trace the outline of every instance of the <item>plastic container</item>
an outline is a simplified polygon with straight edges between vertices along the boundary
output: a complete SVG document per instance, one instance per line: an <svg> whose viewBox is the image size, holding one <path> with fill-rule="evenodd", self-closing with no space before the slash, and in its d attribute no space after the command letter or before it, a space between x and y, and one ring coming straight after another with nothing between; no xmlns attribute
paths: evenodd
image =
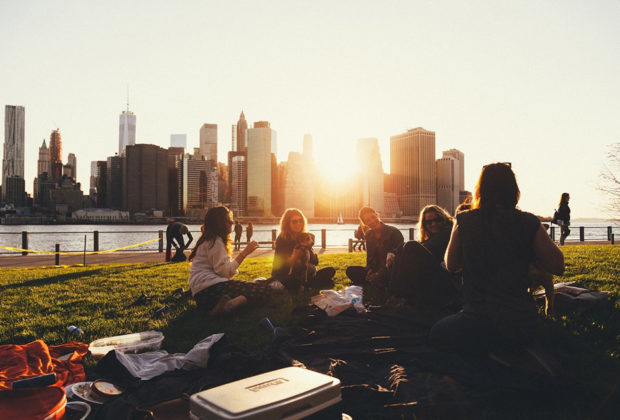
<svg viewBox="0 0 620 420"><path fill-rule="evenodd" d="M136 333L119 336L107 337L96 340L90 343L89 350L94 358L100 358L112 350L116 350L125 353L135 353L143 351L151 351L160 349L164 337L163 333L156 331L147 331Z"/></svg>
<svg viewBox="0 0 620 420"><path fill-rule="evenodd" d="M303 418L333 406L341 401L340 383L339 379L313 371L296 367L288 367L247 378L197 393L190 397L190 419L236 419L269 420L273 419L290 420Z"/></svg>
<svg viewBox="0 0 620 420"><path fill-rule="evenodd" d="M78 335L79 334L83 334L83 330L73 325L69 325L67 328L67 330L69 333Z"/></svg>

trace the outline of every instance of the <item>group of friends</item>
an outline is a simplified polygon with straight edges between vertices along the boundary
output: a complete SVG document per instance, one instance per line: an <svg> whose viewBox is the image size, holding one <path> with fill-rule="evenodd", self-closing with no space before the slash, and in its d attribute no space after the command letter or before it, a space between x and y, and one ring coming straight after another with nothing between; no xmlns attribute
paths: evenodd
<svg viewBox="0 0 620 420"><path fill-rule="evenodd" d="M515 175L510 166L501 162L483 166L471 202L458 207L455 218L440 206L428 205L421 211L418 241L405 241L399 230L382 222L379 214L370 207L363 207L359 212L367 249L366 266L348 266L345 273L352 283L384 292L391 304L408 305L422 312L435 311L447 315L434 320L430 333L431 343L468 351L483 351L489 346L502 342L532 343L537 330L538 312L532 297L532 269L548 275L561 275L564 270L564 255L549 236L537 216L517 208L520 194ZM245 258L258 248L258 243L248 238L247 245L233 256L230 236L235 225L232 214L225 206L208 209L205 217L202 232L188 258L191 263L189 285L196 303L211 316L222 315L250 302L261 302L274 293L293 292L306 288L324 289L333 287L334 268L328 266L317 271L318 258L312 249L314 238L307 230L307 219L300 210L292 208L286 210L280 220L280 231L276 241L272 273L268 280L250 282L233 280ZM568 194L563 194L560 208L568 207Z"/></svg>

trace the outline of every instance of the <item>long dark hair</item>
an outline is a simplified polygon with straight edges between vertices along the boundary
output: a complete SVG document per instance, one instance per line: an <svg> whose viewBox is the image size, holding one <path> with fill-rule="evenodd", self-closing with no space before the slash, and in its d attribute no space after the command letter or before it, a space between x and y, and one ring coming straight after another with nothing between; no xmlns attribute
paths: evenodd
<svg viewBox="0 0 620 420"><path fill-rule="evenodd" d="M221 238L226 247L228 254L232 255L230 236L230 226L232 218L232 212L225 206L212 207L207 211L202 228L202 233L191 252L188 258L189 261L192 261L200 245L206 241L212 241L211 248L215 241L213 240L217 237Z"/></svg>
<svg viewBox="0 0 620 420"><path fill-rule="evenodd" d="M453 223L453 218L446 210L441 207L437 205L427 205L421 210L419 218L419 242L425 241L429 239L431 235L427 228L424 222L424 216L428 213L434 213L441 222L442 227L446 226L449 223Z"/></svg>
<svg viewBox="0 0 620 420"><path fill-rule="evenodd" d="M492 213L498 207L506 209L514 209L519 201L520 193L514 173L509 165L502 163L492 163L484 166L482 170L475 189L472 208L488 211Z"/></svg>
<svg viewBox="0 0 620 420"><path fill-rule="evenodd" d="M568 204L569 197L569 193L563 192L565 193L562 193L560 201L558 205L558 208Z"/></svg>

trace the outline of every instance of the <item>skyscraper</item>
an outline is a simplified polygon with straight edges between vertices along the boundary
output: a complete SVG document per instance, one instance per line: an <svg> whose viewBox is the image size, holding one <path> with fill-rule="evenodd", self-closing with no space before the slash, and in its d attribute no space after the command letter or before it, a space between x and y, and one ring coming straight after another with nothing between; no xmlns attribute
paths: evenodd
<svg viewBox="0 0 620 420"><path fill-rule="evenodd" d="M446 156L444 152L444 156L436 161L437 187L437 204L447 210L450 214L454 214L456 208L460 202L459 199L459 184L460 162L452 156Z"/></svg>
<svg viewBox="0 0 620 420"><path fill-rule="evenodd" d="M182 209L184 214L188 215L190 209L205 209L209 207L208 198L208 190L209 178L212 168L212 161L204 159L204 156L196 156L188 154L184 154L181 162L182 170Z"/></svg>
<svg viewBox="0 0 620 420"><path fill-rule="evenodd" d="M138 144L136 145L128 145L125 150L125 155L123 159L123 209L130 211L131 213L147 211L153 209L165 211L168 207L168 154L167 150L153 144Z"/></svg>
<svg viewBox="0 0 620 420"><path fill-rule="evenodd" d="M310 168L306 158L297 152L290 152L288 158L286 170L284 198L284 208L290 208L292 207L300 209L306 217L314 217L314 205L313 182L314 178L310 174Z"/></svg>
<svg viewBox="0 0 620 420"><path fill-rule="evenodd" d="M461 191L465 191L464 174L464 153L456 149L450 149L443 152L443 157L452 157L457 160L459 164L459 168L458 179L459 181L457 187L459 192Z"/></svg>
<svg viewBox="0 0 620 420"><path fill-rule="evenodd" d="M65 175L66 175L71 178L76 179L77 177L77 160L75 154L71 153L69 153L67 159L67 165L65 165Z"/></svg>
<svg viewBox="0 0 620 420"><path fill-rule="evenodd" d="M210 160L214 165L217 161L217 124L210 124L204 123L200 130L200 140L199 144L200 150L200 154L205 157L206 160Z"/></svg>
<svg viewBox="0 0 620 420"><path fill-rule="evenodd" d="M229 152L229 175L231 195L231 209L236 216L245 216L247 211L247 157L246 152Z"/></svg>
<svg viewBox="0 0 620 420"><path fill-rule="evenodd" d="M127 105L127 110L122 111L119 117L119 148L118 155L121 156L128 145L135 145L136 139L136 115L129 110L129 105Z"/></svg>
<svg viewBox="0 0 620 420"><path fill-rule="evenodd" d="M170 147L178 148L182 148L186 149L187 147L187 135L185 134L171 134L170 137Z"/></svg>
<svg viewBox="0 0 620 420"><path fill-rule="evenodd" d="M48 176L51 172L50 159L50 151L46 144L45 138L43 141L42 145L39 149L39 155L37 165L37 176L38 176L44 173L48 173Z"/></svg>
<svg viewBox="0 0 620 420"><path fill-rule="evenodd" d="M375 209L378 213L383 214L384 208L384 180L383 171L378 142L377 138L364 138L358 139L357 146L357 161L360 172L362 204Z"/></svg>
<svg viewBox="0 0 620 420"><path fill-rule="evenodd" d="M237 129L236 139L236 143L237 147L233 150L240 151L247 151L247 131L248 127L243 110L240 115L239 119L236 125Z"/></svg>
<svg viewBox="0 0 620 420"><path fill-rule="evenodd" d="M254 122L254 128L246 130L247 136L247 215L254 216L268 217L272 216L272 154L275 154L277 149L276 140L276 132L270 128L269 122L264 121Z"/></svg>
<svg viewBox="0 0 620 420"><path fill-rule="evenodd" d="M4 200L7 195L7 178L12 177L20 177L23 181L24 177L24 160L25 138L25 108L22 106L5 105L5 129L3 155L2 178L2 199Z"/></svg>
<svg viewBox="0 0 620 420"><path fill-rule="evenodd" d="M390 137L390 170L400 208L405 216L418 216L421 209L425 206L436 202L436 175L435 152L435 132L418 127L401 134Z"/></svg>
<svg viewBox="0 0 620 420"><path fill-rule="evenodd" d="M51 179L55 181L60 179L62 176L62 142L61 135L58 128L51 133L50 138L50 165L51 173L50 175Z"/></svg>

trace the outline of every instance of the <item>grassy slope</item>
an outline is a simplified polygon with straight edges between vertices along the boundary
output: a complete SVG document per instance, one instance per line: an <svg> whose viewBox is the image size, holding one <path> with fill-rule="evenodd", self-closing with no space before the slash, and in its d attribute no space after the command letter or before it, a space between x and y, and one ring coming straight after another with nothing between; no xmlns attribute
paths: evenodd
<svg viewBox="0 0 620 420"><path fill-rule="evenodd" d="M173 264L155 264L98 265L65 267L0 269L0 344L22 344L39 338L52 345L74 340L86 342L103 337L153 329L162 331L166 337L163 347L170 352L186 352L198 341L213 333L225 332L231 341L250 352L260 352L271 339L269 333L258 327L258 322L267 315L275 325L285 325L296 322L293 308L308 305L310 294L292 296L282 293L260 308L245 308L227 318L211 320L198 310L192 299L173 300L170 293L181 286L186 289L189 266L185 263ZM568 366L568 375L587 385L593 392L604 394L620 377L620 299L617 298L613 313L563 317L547 323L548 346L562 350L562 365ZM610 291L616 298L620 297L620 246L569 246L562 249L566 257L567 267L565 275L555 281L576 281L579 286ZM337 289L349 285L343 270L350 265L364 265L364 254L321 255L321 266L331 265L337 268L336 281ZM271 258L252 258L245 262L238 278L246 280L269 275L271 267ZM143 290L153 297L147 305L130 306ZM73 324L85 330L83 336L73 336L66 332L66 326ZM166 304L170 305L170 311L160 318L153 316L154 310ZM89 365L95 362L87 358L85 362Z"/></svg>

